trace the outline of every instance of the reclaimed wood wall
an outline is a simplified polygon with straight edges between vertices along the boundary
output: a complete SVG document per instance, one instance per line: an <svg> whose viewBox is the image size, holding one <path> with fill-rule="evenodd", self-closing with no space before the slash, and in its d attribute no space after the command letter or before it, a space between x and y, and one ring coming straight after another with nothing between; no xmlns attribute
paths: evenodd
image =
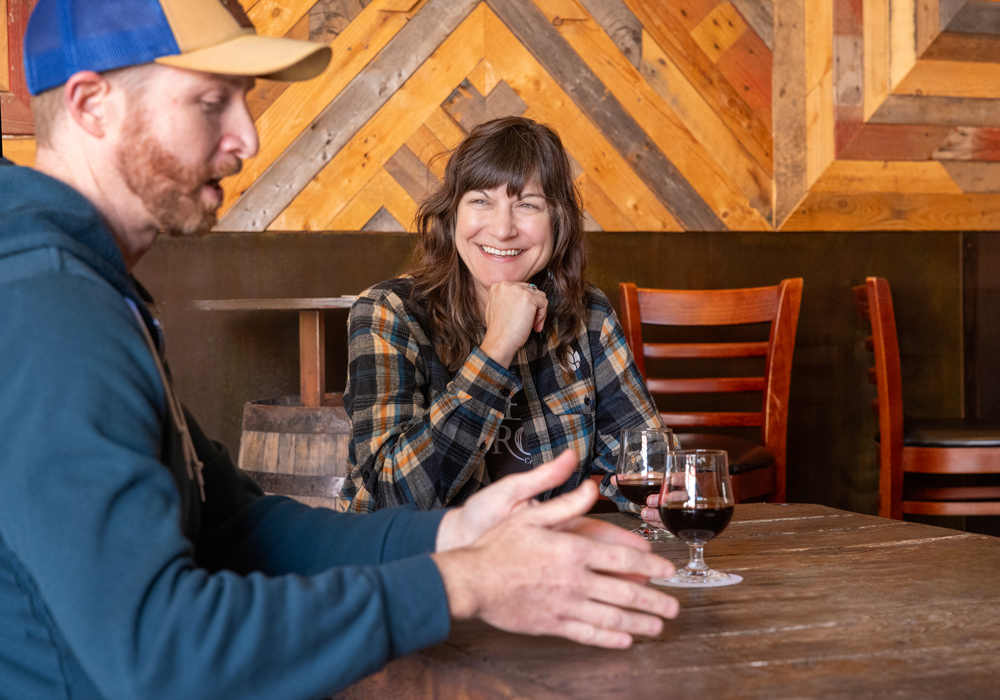
<svg viewBox="0 0 1000 700"><path fill-rule="evenodd" d="M440 179L447 153L476 123L500 115L521 114L555 126L571 153L591 229L610 231L743 230L989 230L1000 225L1000 3L966 0L238 0L262 34L318 39L333 46L334 60L322 78L292 86L261 81L250 102L263 140L260 154L229 182L220 229L233 231L298 230L397 231L410 229L417 202ZM34 158L28 100L20 70L20 36L33 0L0 0L8 22L0 28L0 94L5 153L23 163Z"/></svg>

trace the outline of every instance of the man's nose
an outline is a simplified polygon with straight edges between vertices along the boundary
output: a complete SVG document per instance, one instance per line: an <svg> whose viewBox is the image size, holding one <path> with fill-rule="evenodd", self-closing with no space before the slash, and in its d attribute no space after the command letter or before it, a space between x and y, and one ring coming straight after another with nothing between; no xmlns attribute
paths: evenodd
<svg viewBox="0 0 1000 700"><path fill-rule="evenodd" d="M223 140L222 149L231 153L242 161L253 156L258 152L259 143L257 131L248 107L243 99L233 107Z"/></svg>

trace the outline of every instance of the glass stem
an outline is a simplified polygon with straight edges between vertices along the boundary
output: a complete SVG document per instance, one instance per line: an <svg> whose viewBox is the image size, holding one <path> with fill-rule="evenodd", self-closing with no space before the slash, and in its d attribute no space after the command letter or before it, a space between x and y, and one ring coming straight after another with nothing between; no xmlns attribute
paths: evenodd
<svg viewBox="0 0 1000 700"><path fill-rule="evenodd" d="M690 554L690 558L689 562L685 568L689 573L697 575L706 573L709 569L703 558L703 544L689 544Z"/></svg>

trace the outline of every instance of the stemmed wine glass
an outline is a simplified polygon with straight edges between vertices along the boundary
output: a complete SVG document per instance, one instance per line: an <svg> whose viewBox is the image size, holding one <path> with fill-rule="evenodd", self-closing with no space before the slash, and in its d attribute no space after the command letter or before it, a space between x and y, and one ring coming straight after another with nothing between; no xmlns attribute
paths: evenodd
<svg viewBox="0 0 1000 700"><path fill-rule="evenodd" d="M673 432L667 428L655 428L641 427L622 429L620 436L620 447L616 467L616 480L618 488L625 498L640 506L645 506L647 497L660 492L666 465L666 455L680 446ZM654 541L671 536L666 531L649 525L644 522L639 527L633 530L647 540Z"/></svg>
<svg viewBox="0 0 1000 700"><path fill-rule="evenodd" d="M666 455L666 464L659 501L659 514L666 528L689 545L690 557L688 564L669 579L655 580L656 584L685 587L702 587L731 585L742 580L742 576L720 572L710 568L704 561L703 548L707 542L725 530L733 515L734 501L728 466L728 454L720 450L680 450Z"/></svg>

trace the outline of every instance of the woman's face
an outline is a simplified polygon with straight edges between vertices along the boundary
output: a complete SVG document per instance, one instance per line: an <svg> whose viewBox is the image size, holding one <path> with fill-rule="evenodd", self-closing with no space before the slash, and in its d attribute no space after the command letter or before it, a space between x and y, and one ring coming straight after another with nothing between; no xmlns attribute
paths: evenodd
<svg viewBox="0 0 1000 700"><path fill-rule="evenodd" d="M508 196L506 183L491 190L468 191L462 196L456 214L455 241L458 252L476 282L477 297L484 305L491 286L501 281L524 282L546 267L553 253L553 236L551 226L551 212L538 180L533 178L525 186L520 196Z"/></svg>

